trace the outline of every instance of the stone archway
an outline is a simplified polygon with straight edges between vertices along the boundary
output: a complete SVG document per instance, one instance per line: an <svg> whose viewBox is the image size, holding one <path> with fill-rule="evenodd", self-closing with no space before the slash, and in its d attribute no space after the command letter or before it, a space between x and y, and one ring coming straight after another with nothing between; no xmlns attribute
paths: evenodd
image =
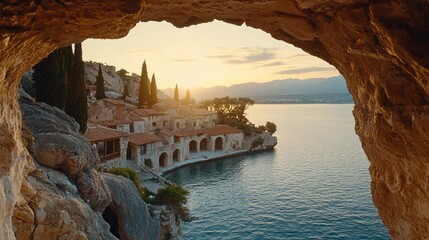
<svg viewBox="0 0 429 240"><path fill-rule="evenodd" d="M374 202L383 221L394 238L416 239L429 237L429 214L425 209L429 204L427 183L429 151L427 151L429 103L429 66L427 38L429 30L428 15L429 4L426 0L404 1L397 0L372 2L359 0L339 1L276 0L265 2L231 1L227 0L211 1L196 1L184 0L167 2L132 0L128 1L112 0L95 8L93 2L72 0L65 3L57 1L48 2L32 1L8 1L0 3L0 86L1 93L0 98L0 142L0 189L11 189L7 196L0 194L5 203L0 206L0 236L5 239L14 239L10 218L26 172L25 167L27 153L21 139L21 121L17 101L16 90L21 75L53 50L90 37L101 38L121 38L139 21L168 21L179 27L206 22L216 19L235 24L243 24L264 30L277 39L290 43L336 66L345 78L356 105L353 113L356 120L356 131L371 165L370 170L372 182L371 187Z"/></svg>
<svg viewBox="0 0 429 240"><path fill-rule="evenodd" d="M197 141L195 140L191 140L189 143L189 152L192 153L197 152Z"/></svg>
<svg viewBox="0 0 429 240"><path fill-rule="evenodd" d="M200 151L207 151L208 147L208 140L207 138L203 138L200 142Z"/></svg>
<svg viewBox="0 0 429 240"><path fill-rule="evenodd" d="M224 142L222 137L217 137L215 140L215 150L224 150Z"/></svg>
<svg viewBox="0 0 429 240"><path fill-rule="evenodd" d="M173 151L173 153L172 157L174 162L178 162L182 159L180 157L180 153L181 153L179 149L177 149Z"/></svg>
<svg viewBox="0 0 429 240"><path fill-rule="evenodd" d="M168 154L165 152L163 152L159 157L159 166L161 167L165 167L169 165L168 162Z"/></svg>

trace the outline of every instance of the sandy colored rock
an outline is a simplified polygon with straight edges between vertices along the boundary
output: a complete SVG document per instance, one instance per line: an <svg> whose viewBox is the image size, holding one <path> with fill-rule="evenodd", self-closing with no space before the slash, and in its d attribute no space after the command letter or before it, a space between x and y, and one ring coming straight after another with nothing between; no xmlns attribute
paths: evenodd
<svg viewBox="0 0 429 240"><path fill-rule="evenodd" d="M429 138L428 118L429 88L429 50L427 46L429 33L429 2L425 0L405 1L401 0L383 1L347 0L298 0L238 1L224 0L214 1L174 0L123 1L113 0L101 4L97 1L17 1L11 0L0 3L0 141L0 239L14 239L10 221L12 209L19 197L19 189L25 175L26 152L21 140L21 123L17 100L16 88L21 75L54 49L89 37L98 38L121 38L139 21L168 21L179 27L211 21L216 19L235 24L245 23L249 26L264 30L275 38L292 44L315 56L320 57L336 67L345 78L355 102L356 131L371 165L370 170L372 182L371 186L374 202L393 239L423 239L429 237L429 188L427 178L429 174L429 152L427 145Z"/></svg>
<svg viewBox="0 0 429 240"><path fill-rule="evenodd" d="M80 196L76 189L75 185L71 183L65 175L57 171L39 166L38 169L32 172L25 178L23 183L27 185L22 193L25 200L16 205L13 212L12 220L14 224L14 231L16 239L75 239L79 240L94 239L116 239L109 231L109 225L102 218L100 213L96 213Z"/></svg>
<svg viewBox="0 0 429 240"><path fill-rule="evenodd" d="M103 180L94 168L99 161L99 159L94 149L92 149L89 143L82 134L78 132L79 126L74 120L62 111L55 107L42 103L35 102L31 97L21 91L19 101L23 116L25 134L22 135L25 139L31 155L38 164L61 171L76 182L77 188L73 191L81 193L87 203L96 211L101 212L109 205L111 200L109 191ZM68 189L70 185L68 182L59 183L57 185Z"/></svg>

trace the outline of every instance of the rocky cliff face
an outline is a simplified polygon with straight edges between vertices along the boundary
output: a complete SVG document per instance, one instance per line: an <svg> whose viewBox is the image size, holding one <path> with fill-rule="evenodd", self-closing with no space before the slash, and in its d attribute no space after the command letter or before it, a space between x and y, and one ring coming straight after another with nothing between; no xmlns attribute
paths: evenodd
<svg viewBox="0 0 429 240"><path fill-rule="evenodd" d="M123 80L117 73L115 67L109 65L101 64L101 68L104 80L105 80L105 87L106 91L114 91L114 92L122 94L124 89L124 85ZM98 71L99 63L93 62L86 62L84 63L85 69L85 80L90 82L94 85L96 81L96 77L98 76Z"/></svg>
<svg viewBox="0 0 429 240"><path fill-rule="evenodd" d="M105 215L110 214L110 219L112 222L116 216L116 222L111 224L117 224L117 237L123 240L144 240L163 239L161 235L161 229L159 221L152 217L149 213L147 205L140 197L136 187L130 180L120 176L105 173L101 175L108 185L112 195L112 202L104 213Z"/></svg>
<svg viewBox="0 0 429 240"><path fill-rule="evenodd" d="M25 93L21 92L20 104L24 126L23 140L32 156L27 159L32 163L28 168L28 175L23 179L20 198L13 210L12 223L16 239L118 239L161 239L160 230L161 226L158 220L150 215L147 206L141 199L133 183L127 179L107 174L101 175L94 168L99 161L97 154L90 146L89 142L78 132L79 128L76 122L62 111L43 103L36 103ZM118 222L112 224L110 211L114 214L120 218ZM115 228L121 230L121 234L115 235Z"/></svg>
<svg viewBox="0 0 429 240"><path fill-rule="evenodd" d="M0 201L0 239L14 239L11 220L13 206L19 201L22 182L28 171L29 162L21 137L21 122L15 89L22 74L54 49L89 37L98 38L121 38L139 21L168 21L179 27L187 26L217 19L234 24L242 24L261 29L271 34L274 38L291 43L313 55L320 57L335 66L346 79L348 87L356 103L354 114L356 121L356 129L371 165L372 191L374 202L392 237L398 239L420 239L429 237L429 190L427 178L429 174L429 152L427 146L429 138L429 83L429 63L427 46L429 33L429 2L425 0L406 1L402 0L382 1L356 0L303 0L233 1L229 0L209 1L182 0L170 1L150 0L146 1L136 0L125 1L113 0L102 4L92 1L21 1L12 0L0 2L0 91Z"/></svg>

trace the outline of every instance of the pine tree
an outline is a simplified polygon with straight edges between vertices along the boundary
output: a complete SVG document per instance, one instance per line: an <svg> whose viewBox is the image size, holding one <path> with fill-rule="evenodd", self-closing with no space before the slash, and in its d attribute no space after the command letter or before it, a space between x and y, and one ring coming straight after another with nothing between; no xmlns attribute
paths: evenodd
<svg viewBox="0 0 429 240"><path fill-rule="evenodd" d="M66 75L67 71L66 61L65 60L67 53L71 50L71 46L69 47L61 48L57 50L48 55L48 57L39 62L34 68L33 78L35 82L34 87L36 90L36 101L44 102L52 106L56 106L60 109L64 110L67 96L67 79Z"/></svg>
<svg viewBox="0 0 429 240"><path fill-rule="evenodd" d="M139 105L141 106L145 106L143 105L148 104L149 96L149 81L146 63L145 60L142 66L142 70L140 83L139 90Z"/></svg>
<svg viewBox="0 0 429 240"><path fill-rule="evenodd" d="M99 62L99 66L98 75L96 79L96 94L95 96L97 100L99 100L105 98L106 98L105 93L104 82L104 78L102 74L101 65Z"/></svg>
<svg viewBox="0 0 429 240"><path fill-rule="evenodd" d="M191 98L189 89L187 89L186 94L184 101L186 105L189 105L191 102Z"/></svg>
<svg viewBox="0 0 429 240"><path fill-rule="evenodd" d="M150 92L149 105L148 103L149 108L152 108L153 105L157 103L158 103L157 92L157 87L156 83L155 74L152 75L151 86Z"/></svg>
<svg viewBox="0 0 429 240"><path fill-rule="evenodd" d="M174 95L174 102L175 100L178 104L179 100L179 93L178 86L177 83L175 88Z"/></svg>
<svg viewBox="0 0 429 240"><path fill-rule="evenodd" d="M67 82L68 88L66 107L65 110L68 115L74 118L76 122L80 124L80 132L83 133L86 131L88 118L87 113L87 105L86 86L84 78L85 72L84 67L84 63L82 59L82 48L81 43L75 44L75 48L72 65L72 70Z"/></svg>

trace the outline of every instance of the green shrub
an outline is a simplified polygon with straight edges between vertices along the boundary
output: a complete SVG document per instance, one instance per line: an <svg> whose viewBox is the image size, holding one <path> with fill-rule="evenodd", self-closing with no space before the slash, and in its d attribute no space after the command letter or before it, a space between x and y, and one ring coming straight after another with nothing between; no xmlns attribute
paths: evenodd
<svg viewBox="0 0 429 240"><path fill-rule="evenodd" d="M276 124L275 124L271 122L267 121L266 124L266 130L271 133L272 133L272 134L276 132L277 128Z"/></svg>
<svg viewBox="0 0 429 240"><path fill-rule="evenodd" d="M159 190L155 195L154 202L156 204L169 205L175 211L176 215L184 221L191 221L193 218L190 216L189 209L185 206L187 202L187 198L189 194L189 191L182 187L175 184L173 184Z"/></svg>
<svg viewBox="0 0 429 240"><path fill-rule="evenodd" d="M151 200L149 196L149 192L145 188L141 186L141 182L137 172L136 170L129 168L113 168L107 171L109 172L109 173L122 176L132 180L136 187L140 195L140 196L145 202L150 203Z"/></svg>

